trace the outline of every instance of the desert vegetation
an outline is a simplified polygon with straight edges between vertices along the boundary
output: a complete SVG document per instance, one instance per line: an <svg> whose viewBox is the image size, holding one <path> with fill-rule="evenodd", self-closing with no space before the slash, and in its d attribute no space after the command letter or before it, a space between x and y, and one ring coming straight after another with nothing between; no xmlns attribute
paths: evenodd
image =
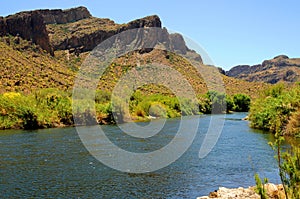
<svg viewBox="0 0 300 199"><path fill-rule="evenodd" d="M300 84L296 83L293 87L288 87L283 84L277 84L269 88L262 92L260 97L255 100L251 105L249 118L251 122L252 127L266 130L273 133L275 136L275 141L270 143L270 144L276 153L276 158L278 162L279 173L287 198L300 198L299 192L300 188L300 152L298 144L284 145L285 136L289 136L295 138L299 138L300 136L299 114L300 98Z"/></svg>
<svg viewBox="0 0 300 199"><path fill-rule="evenodd" d="M0 95L0 108L1 112L0 117L1 122L0 129L8 129L12 128L31 129L57 127L74 125L73 114L76 114L78 118L83 118L79 120L79 124L88 125L97 123L102 124L113 124L117 118L119 122L126 122L125 118L118 118L118 112L120 117L125 109L124 104L116 102L113 109L111 101L111 92L103 90L97 90L95 93L95 107L86 107L87 102L83 100L76 103L77 107L72 107L72 92L49 88L37 90L29 94L24 94L17 92L7 92ZM214 91L210 91L204 95L199 96L197 100L183 99L179 99L174 96L159 94L154 94L150 95L138 90L130 97L129 106L130 116L135 121L142 121L149 120L149 117L154 118L171 118L188 115L207 114L212 113L221 113L233 111L246 111L249 106L249 97L243 94L238 94L231 96L226 96L225 94ZM113 112L116 112L116 118L113 117Z"/></svg>
<svg viewBox="0 0 300 199"><path fill-rule="evenodd" d="M273 133L279 132L283 135L288 135L296 137L300 136L299 114L300 102L300 85L298 83L291 87L284 84L277 84L267 89L262 92L260 97L255 100L251 105L250 111L249 118L251 122L251 127L261 129L267 130Z"/></svg>

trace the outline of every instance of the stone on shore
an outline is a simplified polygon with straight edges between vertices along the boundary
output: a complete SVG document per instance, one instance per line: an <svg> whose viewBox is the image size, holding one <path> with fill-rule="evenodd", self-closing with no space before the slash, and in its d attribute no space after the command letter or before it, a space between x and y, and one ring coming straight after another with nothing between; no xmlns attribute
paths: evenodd
<svg viewBox="0 0 300 199"><path fill-rule="evenodd" d="M220 187L219 190L210 193L209 196L204 196L196 198L199 199L209 199L213 198L224 199L243 199L247 198L252 199L260 199L260 195L255 192L255 187L243 188L242 187L238 188L231 189L223 187ZM283 187L282 185L277 185L270 183L264 185L268 198L273 199L281 198L284 199L285 197Z"/></svg>

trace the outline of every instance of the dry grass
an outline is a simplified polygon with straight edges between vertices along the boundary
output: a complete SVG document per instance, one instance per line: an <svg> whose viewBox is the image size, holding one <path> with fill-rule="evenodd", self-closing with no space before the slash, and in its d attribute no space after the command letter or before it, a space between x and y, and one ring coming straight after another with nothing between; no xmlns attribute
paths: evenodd
<svg viewBox="0 0 300 199"><path fill-rule="evenodd" d="M72 87L73 83L73 78L75 74L69 67L67 63L50 56L50 55L37 46L30 43L30 42L23 40L20 41L20 44L15 44L12 39L14 38L6 37L4 38L0 38L0 65L1 69L0 74L0 92L21 91L26 93L39 88L43 88L54 87L66 90Z"/></svg>
<svg viewBox="0 0 300 199"><path fill-rule="evenodd" d="M118 81L121 76L127 71L131 69L137 65L138 62L141 65L145 65L151 63L161 64L162 65L169 66L174 69L181 73L183 77L191 84L197 95L201 95L205 94L208 90L207 85L202 76L205 75L210 77L205 77L212 81L217 81L216 75L220 75L223 82L220 82L225 85L225 89L227 94L232 95L239 93L245 94L255 98L259 95L259 92L266 88L267 84L260 82L249 82L229 77L219 74L214 74L209 66L205 66L201 67L202 71L198 72L196 68L190 64L187 60L180 56L172 53L166 52L159 50L154 50L149 53L142 54L134 53L129 56L124 56L119 58L115 60L115 64L111 65L106 72L105 76L101 78L102 85L101 86L102 89L111 90L115 85ZM148 94L158 93L169 94L166 90L159 86L151 85L142 87L141 89ZM181 79L176 79L177 82L181 81Z"/></svg>

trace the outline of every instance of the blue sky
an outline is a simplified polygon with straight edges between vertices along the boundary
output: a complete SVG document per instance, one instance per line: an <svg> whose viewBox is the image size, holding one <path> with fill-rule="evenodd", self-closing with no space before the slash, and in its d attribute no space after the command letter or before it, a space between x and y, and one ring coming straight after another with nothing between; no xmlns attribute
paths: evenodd
<svg viewBox="0 0 300 199"><path fill-rule="evenodd" d="M86 6L94 16L109 18L118 23L125 23L134 19L154 14L160 16L164 27L183 34L191 39L201 46L209 55L216 65L227 69L239 64L256 64L280 54L285 54L291 57L300 57L300 0L294 0L217 0L187 0L183 1L175 0L166 1L168 0L155 1L145 0L109 1L83 0L32 0L24 1L14 0L6 1L2 0L0 8L0 16L5 16L19 11L46 8L68 8L81 5Z"/></svg>

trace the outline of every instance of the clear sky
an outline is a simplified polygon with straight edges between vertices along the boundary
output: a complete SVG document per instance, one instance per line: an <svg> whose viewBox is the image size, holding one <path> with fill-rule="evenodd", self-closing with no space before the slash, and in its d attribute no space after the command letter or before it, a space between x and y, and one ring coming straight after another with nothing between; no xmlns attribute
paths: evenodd
<svg viewBox="0 0 300 199"><path fill-rule="evenodd" d="M118 23L125 23L137 18L143 17L148 15L157 14L161 19L164 27L180 33L190 38L199 44L209 55L216 65L227 69L239 64L247 64L251 65L261 63L263 60L272 58L277 55L281 54L285 54L291 57L300 57L300 0L187 0L183 1L175 0L127 0L119 1L107 0L103 1L97 0L29 0L25 1L15 0L1 0L0 12L0 16L5 16L19 11L46 8L69 8L82 5L87 7L93 16L109 18Z"/></svg>

